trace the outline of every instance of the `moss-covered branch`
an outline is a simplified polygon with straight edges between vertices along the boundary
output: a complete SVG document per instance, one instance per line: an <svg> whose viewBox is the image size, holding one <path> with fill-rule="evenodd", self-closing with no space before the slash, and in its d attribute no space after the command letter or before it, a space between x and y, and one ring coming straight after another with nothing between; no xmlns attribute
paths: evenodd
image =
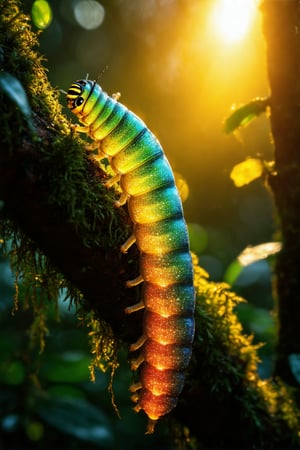
<svg viewBox="0 0 300 450"><path fill-rule="evenodd" d="M6 85L1 88L1 119L0 186L2 235L12 238L17 247L15 266L17 272L31 272L27 255L30 250L36 254L45 254L56 268L84 295L84 308L94 310L98 316L108 321L118 336L130 340L134 339L140 332L133 324L133 318L124 314L125 306L135 301L136 291L124 290L125 280L137 273L136 258L121 256L118 248L128 234L130 223L125 210L114 208L115 193L104 188L102 182L107 175L87 156L82 144L72 133L70 127L62 113L58 98L58 92L53 89L47 80L40 56L36 51L36 38L30 29L28 18L18 11L16 2L6 1L1 3L0 43L2 63L0 75L6 82L8 73L12 90L20 83L26 94L32 110L33 131L28 124L28 118L19 107L21 100L15 102Z"/></svg>
<svg viewBox="0 0 300 450"><path fill-rule="evenodd" d="M19 1L2 0L0 23L1 74L8 74L22 85L31 106L34 131L28 122L28 117L5 88L1 89L0 154L0 227L1 237L11 249L10 256L15 272L34 290L36 286L48 293L56 293L60 287L67 286L72 300L79 301L83 311L93 311L96 317L105 320L112 328L116 338L131 342L141 334L141 316L137 314L126 316L123 311L126 305L134 303L138 294L138 289L124 289L125 281L136 276L138 269L138 254L133 247L128 255L120 255L119 247L130 231L130 222L125 209L116 210L113 205L115 193L104 188L102 182L107 176L95 162L88 157L77 137L72 134L70 127L61 111L56 92L48 83L40 58L35 49L36 39L29 26L27 18L18 10ZM259 448L299 448L298 431L299 427L298 414L291 395L280 381L261 381L257 371L257 351L250 338L244 335L233 309L240 299L223 284L211 283L195 261L197 298L196 322L197 328L193 357L185 388L178 406L171 415L181 425L173 427L173 436L188 448L248 449ZM189 427L192 440L186 439L188 433L178 433L184 426Z"/></svg>

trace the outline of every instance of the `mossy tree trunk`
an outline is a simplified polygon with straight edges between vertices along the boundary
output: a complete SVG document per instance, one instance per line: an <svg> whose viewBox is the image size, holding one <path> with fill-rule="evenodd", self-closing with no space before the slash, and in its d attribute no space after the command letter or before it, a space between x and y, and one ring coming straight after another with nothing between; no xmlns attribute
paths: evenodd
<svg viewBox="0 0 300 450"><path fill-rule="evenodd" d="M271 125L274 142L275 172L269 178L269 183L273 192L281 225L283 248L277 259L276 272L276 283L278 306L278 316L279 330L275 374L291 384L297 384L290 370L289 359L289 354L300 354L300 207L300 19L300 5L298 0L281 1L265 0L262 5L263 27L267 48L267 67L271 92Z"/></svg>

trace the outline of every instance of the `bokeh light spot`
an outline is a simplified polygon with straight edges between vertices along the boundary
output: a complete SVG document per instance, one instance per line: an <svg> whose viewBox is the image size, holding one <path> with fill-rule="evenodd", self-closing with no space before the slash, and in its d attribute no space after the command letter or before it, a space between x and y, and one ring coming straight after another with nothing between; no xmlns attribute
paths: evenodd
<svg viewBox="0 0 300 450"><path fill-rule="evenodd" d="M32 19L36 27L43 30L47 28L50 24L52 20L52 10L50 4L45 0L37 0L33 3L31 12L32 16Z"/></svg>
<svg viewBox="0 0 300 450"><path fill-rule="evenodd" d="M25 375L25 370L23 365L20 361L14 360L16 361L12 361L6 365L6 370L1 374L0 379L6 383L10 385L19 385L24 381Z"/></svg>
<svg viewBox="0 0 300 450"><path fill-rule="evenodd" d="M26 431L28 438L32 441L37 441L41 440L44 434L44 427L42 423L37 421L33 421L35 422L30 422L27 426Z"/></svg>
<svg viewBox="0 0 300 450"><path fill-rule="evenodd" d="M87 30L92 30L97 28L102 25L105 17L105 9L101 4L96 1L92 0L84 0L77 3L74 8L74 12L75 18L81 27Z"/></svg>

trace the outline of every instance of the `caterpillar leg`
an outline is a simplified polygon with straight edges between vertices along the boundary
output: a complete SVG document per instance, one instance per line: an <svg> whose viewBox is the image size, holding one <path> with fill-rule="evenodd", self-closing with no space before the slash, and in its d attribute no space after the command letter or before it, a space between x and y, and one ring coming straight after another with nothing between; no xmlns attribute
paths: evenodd
<svg viewBox="0 0 300 450"><path fill-rule="evenodd" d="M108 156L101 150L101 142L99 141L94 141L90 143L85 145L85 149L88 151L92 151L97 150L98 155L95 155L95 157L99 157L103 158Z"/></svg>
<svg viewBox="0 0 300 450"><path fill-rule="evenodd" d="M74 132L78 132L88 134L89 132L89 127L83 126L76 124L72 125L71 124L71 128L72 128Z"/></svg>
<svg viewBox="0 0 300 450"><path fill-rule="evenodd" d="M137 350L143 346L146 340L146 336L142 335L135 343L131 344L129 351L132 352L136 351Z"/></svg>
<svg viewBox="0 0 300 450"><path fill-rule="evenodd" d="M135 392L132 396L131 394L131 399L134 403L138 403L137 404L133 409L134 411L138 413L142 409L139 404L138 402L139 400L139 393Z"/></svg>
<svg viewBox="0 0 300 450"><path fill-rule="evenodd" d="M99 147L100 145L98 141L94 141L90 143L85 146L85 149L89 151L93 151L94 150L99 149Z"/></svg>
<svg viewBox="0 0 300 450"><path fill-rule="evenodd" d="M122 193L117 201L114 202L115 207L119 208L121 206L125 205L129 196L127 193L123 192ZM119 174L117 174L113 176L106 182L105 183L105 187L110 188L116 183L120 181L121 175Z"/></svg>
<svg viewBox="0 0 300 450"><path fill-rule="evenodd" d="M143 277L141 276L143 275L139 275L139 276L132 280L128 280L126 283L126 287L132 287L136 286L144 281ZM139 308L135 310L141 309L143 308Z"/></svg>
<svg viewBox="0 0 300 450"><path fill-rule="evenodd" d="M120 174L117 174L113 176L106 182L105 181L105 186L108 188L110 188L120 180L121 176Z"/></svg>
<svg viewBox="0 0 300 450"><path fill-rule="evenodd" d="M136 404L133 409L134 411L138 413L143 409L139 402L140 398L140 394L137 391L143 388L142 384L139 382L130 386L129 390L134 393L131 397L131 400ZM148 419L147 430L145 434L152 434L154 431L157 421L156 419L152 419L148 417Z"/></svg>
<svg viewBox="0 0 300 450"><path fill-rule="evenodd" d="M144 358L142 354L140 354L137 358L131 361L131 370L136 371L140 365L144 362Z"/></svg>
<svg viewBox="0 0 300 450"><path fill-rule="evenodd" d="M153 434L157 420L151 419L150 418L148 419L147 430L145 434Z"/></svg>
<svg viewBox="0 0 300 450"><path fill-rule="evenodd" d="M125 308L125 312L126 314L130 314L138 311L145 308L145 305L143 301L141 299L141 301L133 305L129 306Z"/></svg>
<svg viewBox="0 0 300 450"><path fill-rule="evenodd" d="M117 174L111 177L105 184L106 188L110 188L115 184L120 181L121 177L121 174L117 173ZM125 191L123 191L119 198L115 203L115 206L118 207L125 205L129 196Z"/></svg>
<svg viewBox="0 0 300 450"><path fill-rule="evenodd" d="M138 413L143 409L139 402L140 398L140 395L138 391L142 389L143 387L141 382L137 382L130 386L129 390L134 393L133 394L130 399L136 404L133 409L134 411ZM148 417L148 419L147 430L145 434L152 434L154 431L157 421L156 419L152 419Z"/></svg>
<svg viewBox="0 0 300 450"><path fill-rule="evenodd" d="M103 152L101 150L101 142L99 141L95 141L91 143L84 146L87 151L92 151L97 149L97 153L99 153L94 157L99 160L100 160L106 157L107 155ZM89 127L85 126L81 126L81 125L76 124L71 126L74 132L79 132L87 134L89 133Z"/></svg>
<svg viewBox="0 0 300 450"><path fill-rule="evenodd" d="M132 234L125 242L120 248L120 251L123 253L127 253L128 249L136 242L136 238L134 234Z"/></svg>
<svg viewBox="0 0 300 450"><path fill-rule="evenodd" d="M107 157L107 155L103 152L101 150L99 141L95 141L93 142L85 145L85 150L89 151L87 152L93 152L91 151L97 150L97 154L94 154L93 156L97 161L101 161L103 159Z"/></svg>
<svg viewBox="0 0 300 450"><path fill-rule="evenodd" d="M133 384L129 387L129 391L133 393L135 393L143 387L141 382L139 382L141 381L137 382ZM136 402L137 401L133 400L134 401ZM134 397L133 395L132 397Z"/></svg>
<svg viewBox="0 0 300 450"><path fill-rule="evenodd" d="M122 192L122 193L117 201L115 201L114 206L118 208L121 206L125 205L129 196L126 192ZM109 188L114 185L114 184L120 180L121 176L120 174L116 174L116 175L110 178L105 184L106 187Z"/></svg>
<svg viewBox="0 0 300 450"><path fill-rule="evenodd" d="M115 203L115 206L118 207L125 205L129 196L126 192L123 192L119 198Z"/></svg>

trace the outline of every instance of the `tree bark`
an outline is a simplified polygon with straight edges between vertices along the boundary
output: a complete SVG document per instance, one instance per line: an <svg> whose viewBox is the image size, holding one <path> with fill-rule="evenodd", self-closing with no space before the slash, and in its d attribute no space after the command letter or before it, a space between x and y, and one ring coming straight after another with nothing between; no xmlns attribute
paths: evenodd
<svg viewBox="0 0 300 450"><path fill-rule="evenodd" d="M267 68L271 92L271 123L274 146L275 167L274 172L268 179L273 193L280 221L283 246L282 250L278 257L276 267L276 289L278 305L278 316L279 330L275 373L291 384L297 384L291 372L289 362L289 355L295 353L300 355L300 328L299 324L300 316L300 41L299 22L300 6L297 0L282 1L278 0L265 0L262 5L263 27L266 43Z"/></svg>

